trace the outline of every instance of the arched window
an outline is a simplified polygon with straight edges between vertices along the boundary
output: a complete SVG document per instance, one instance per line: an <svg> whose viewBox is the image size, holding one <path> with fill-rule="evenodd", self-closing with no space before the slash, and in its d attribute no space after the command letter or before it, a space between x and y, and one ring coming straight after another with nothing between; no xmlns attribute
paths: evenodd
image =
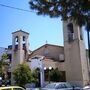
<svg viewBox="0 0 90 90"><path fill-rule="evenodd" d="M18 36L15 37L15 42L18 43Z"/></svg>
<svg viewBox="0 0 90 90"><path fill-rule="evenodd" d="M25 36L23 36L23 41L25 41Z"/></svg>
<svg viewBox="0 0 90 90"><path fill-rule="evenodd" d="M23 50L26 50L26 38L27 37L23 36L23 41L22 42L23 46Z"/></svg>
<svg viewBox="0 0 90 90"><path fill-rule="evenodd" d="M70 23L67 25L68 35L68 41L71 42L74 40L74 34L73 25L74 24Z"/></svg>
<svg viewBox="0 0 90 90"><path fill-rule="evenodd" d="M18 43L19 39L17 35L15 38L15 50L19 49L18 48Z"/></svg>

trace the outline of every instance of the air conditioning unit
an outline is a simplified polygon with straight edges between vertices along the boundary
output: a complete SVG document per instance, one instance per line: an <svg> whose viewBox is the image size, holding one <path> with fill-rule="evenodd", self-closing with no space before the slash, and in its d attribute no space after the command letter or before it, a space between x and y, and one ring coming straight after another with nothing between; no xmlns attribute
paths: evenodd
<svg viewBox="0 0 90 90"><path fill-rule="evenodd" d="M59 57L59 61L62 61L60 62L64 61L64 54L60 54Z"/></svg>

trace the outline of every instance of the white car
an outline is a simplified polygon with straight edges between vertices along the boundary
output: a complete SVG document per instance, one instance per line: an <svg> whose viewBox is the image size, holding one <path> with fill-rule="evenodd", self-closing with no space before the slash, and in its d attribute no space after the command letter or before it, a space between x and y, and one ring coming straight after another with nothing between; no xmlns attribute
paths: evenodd
<svg viewBox="0 0 90 90"><path fill-rule="evenodd" d="M90 90L90 85L86 86L84 86L83 90Z"/></svg>
<svg viewBox="0 0 90 90"><path fill-rule="evenodd" d="M47 85L43 88L40 90L73 90L73 87L67 82L58 82L54 83L51 83Z"/></svg>

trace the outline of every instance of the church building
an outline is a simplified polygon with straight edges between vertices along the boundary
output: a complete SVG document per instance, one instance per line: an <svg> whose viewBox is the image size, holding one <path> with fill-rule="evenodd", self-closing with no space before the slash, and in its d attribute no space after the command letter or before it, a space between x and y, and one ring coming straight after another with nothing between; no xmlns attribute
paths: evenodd
<svg viewBox="0 0 90 90"><path fill-rule="evenodd" d="M29 49L29 33L21 30L17 31L12 33L12 45L8 47L8 50L11 50L11 54L12 58L11 63L11 71L12 73L18 64L22 64L24 62L30 62L30 60L34 57L43 57L42 62L43 60L44 66L48 69L50 67L52 67L54 69L58 68L58 70L59 70L63 73L64 77L63 81L67 81L71 83L78 84L82 86L83 86L89 83L89 68L88 55L86 55L86 51L87 51L85 48L82 32L82 29L76 25L73 21L68 21L70 20L63 22L63 30L64 42L64 46L60 46L56 45L46 44L42 46L31 52Z"/></svg>

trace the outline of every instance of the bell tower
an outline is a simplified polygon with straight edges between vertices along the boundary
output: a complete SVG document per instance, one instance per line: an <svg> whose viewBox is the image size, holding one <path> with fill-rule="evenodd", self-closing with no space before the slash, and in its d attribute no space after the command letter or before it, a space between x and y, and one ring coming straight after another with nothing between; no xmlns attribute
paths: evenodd
<svg viewBox="0 0 90 90"><path fill-rule="evenodd" d="M18 30L20 31L13 32L12 35L12 57L11 70L13 71L16 67L18 64L22 64L26 59L27 61L27 57L29 53L29 42L28 44L29 33L25 32L26 31Z"/></svg>
<svg viewBox="0 0 90 90"><path fill-rule="evenodd" d="M89 77L88 66L86 57L86 53L83 39L82 30L79 26L75 24L75 22L68 20L63 22L63 26L64 42L64 49L65 59L66 75L66 79L67 81L75 84L79 84L79 85L83 86L89 83Z"/></svg>

